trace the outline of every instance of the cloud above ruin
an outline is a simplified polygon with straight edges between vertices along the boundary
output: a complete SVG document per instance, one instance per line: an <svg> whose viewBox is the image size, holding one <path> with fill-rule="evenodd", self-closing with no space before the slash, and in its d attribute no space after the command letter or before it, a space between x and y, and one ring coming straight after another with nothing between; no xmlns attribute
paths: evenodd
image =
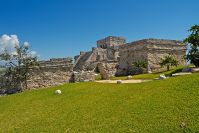
<svg viewBox="0 0 199 133"><path fill-rule="evenodd" d="M11 53L15 52L15 46L19 46L19 40L17 36L18 35L10 35L10 36L6 34L5 34L1 36L0 39L0 54L4 52L6 50Z"/></svg>
<svg viewBox="0 0 199 133"><path fill-rule="evenodd" d="M9 35L5 34L1 36L0 37L0 54L4 53L5 51L5 50L12 55L17 54L16 51L15 47L19 47L20 45L19 40L17 36L18 35ZM29 51L29 55L28 56L34 57L38 56L36 52L34 51ZM29 43L28 42L24 42L23 45L25 47L29 47ZM1 60L0 62L2 62Z"/></svg>

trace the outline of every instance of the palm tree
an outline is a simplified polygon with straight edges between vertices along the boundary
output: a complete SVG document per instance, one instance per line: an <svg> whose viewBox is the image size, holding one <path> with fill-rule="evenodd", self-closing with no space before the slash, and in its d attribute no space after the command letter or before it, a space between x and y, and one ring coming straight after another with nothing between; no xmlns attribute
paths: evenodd
<svg viewBox="0 0 199 133"><path fill-rule="evenodd" d="M162 57L160 62L161 63L159 63L161 67L166 66L167 67L167 71L171 70L170 69L170 66L177 66L178 65L178 61L173 57L168 55L169 56L165 56L163 59Z"/></svg>
<svg viewBox="0 0 199 133"><path fill-rule="evenodd" d="M140 69L142 73L144 69L147 68L147 62L143 60L139 60L135 62L133 62L133 66L134 66Z"/></svg>

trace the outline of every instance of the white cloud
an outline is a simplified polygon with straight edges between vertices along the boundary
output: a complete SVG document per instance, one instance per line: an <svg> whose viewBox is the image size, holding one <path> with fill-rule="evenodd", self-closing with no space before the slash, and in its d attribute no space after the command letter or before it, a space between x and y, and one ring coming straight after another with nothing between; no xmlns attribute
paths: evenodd
<svg viewBox="0 0 199 133"><path fill-rule="evenodd" d="M19 47L20 46L18 37L16 36L18 35L10 35L10 36L5 34L1 36L0 37L0 54L4 53L5 49L6 50L12 55L17 55L17 53L15 47ZM29 52L28 56L31 57L36 57L37 55L38 54L34 51L29 51ZM23 46L28 48L29 47L29 43L28 42L24 42L23 45Z"/></svg>
<svg viewBox="0 0 199 133"><path fill-rule="evenodd" d="M15 48L13 47L19 46L19 41L17 35L9 35L11 36L5 34L1 36L0 39L0 54L4 52L6 50L11 53L15 53Z"/></svg>

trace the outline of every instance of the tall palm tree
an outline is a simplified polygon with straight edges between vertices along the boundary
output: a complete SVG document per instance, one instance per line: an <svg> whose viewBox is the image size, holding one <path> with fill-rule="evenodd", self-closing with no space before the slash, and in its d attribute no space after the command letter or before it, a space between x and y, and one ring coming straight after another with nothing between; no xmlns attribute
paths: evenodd
<svg viewBox="0 0 199 133"><path fill-rule="evenodd" d="M160 62L161 63L159 63L161 67L166 66L167 67L167 71L171 70L170 69L170 66L177 66L178 65L178 61L173 57L169 55L167 57L166 55L163 59L162 57Z"/></svg>

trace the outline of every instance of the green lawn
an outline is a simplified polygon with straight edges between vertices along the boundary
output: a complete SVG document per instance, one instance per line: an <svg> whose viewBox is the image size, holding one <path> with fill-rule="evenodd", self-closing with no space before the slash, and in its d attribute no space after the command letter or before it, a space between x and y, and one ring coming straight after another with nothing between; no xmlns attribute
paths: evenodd
<svg viewBox="0 0 199 133"><path fill-rule="evenodd" d="M0 132L17 132L22 133L37 132L35 133L41 132L64 133L62 132L75 133L79 132L88 133L131 133L135 132L137 133L148 132L159 133L166 132L164 133L173 132L173 133L180 132L199 132L199 73L194 74L172 78L169 78L165 80L148 82L140 84L106 84L90 82L86 83L81 83L67 84L62 86L45 89L27 91L22 93L8 96L0 97ZM52 93L57 89L62 90L62 95L57 96ZM180 125L182 122L186 122L186 128L181 128Z"/></svg>

